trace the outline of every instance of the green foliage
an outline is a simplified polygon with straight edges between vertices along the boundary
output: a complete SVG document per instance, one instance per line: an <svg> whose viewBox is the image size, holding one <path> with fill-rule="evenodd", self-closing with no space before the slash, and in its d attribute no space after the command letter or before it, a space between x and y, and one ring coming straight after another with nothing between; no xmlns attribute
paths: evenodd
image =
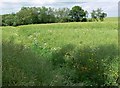
<svg viewBox="0 0 120 88"><path fill-rule="evenodd" d="M15 14L11 13L13 14L6 14L2 15L2 26L12 26L25 25L32 24L47 23L57 23L61 22L59 23L66 22L86 22L88 21L89 23L88 18L88 14L90 14L81 7L79 6L75 6L73 7L71 8L73 9L65 8L59 8L57 9L49 7L50 8L42 7L22 7L20 11L19 11ZM98 10L93 10L92 14L91 12L91 16L94 22L94 20L98 20L99 18L102 22L107 15L106 13L102 12L102 10L100 9L96 9Z"/></svg>
<svg viewBox="0 0 120 88"><path fill-rule="evenodd" d="M104 11L100 8L96 9L98 10L93 10L91 13L91 17L93 20L94 22L96 20L97 22L99 18L100 21L103 21L106 16L107 18L107 14L103 12Z"/></svg>
<svg viewBox="0 0 120 88"><path fill-rule="evenodd" d="M76 6L72 7L72 11L71 9L70 12L71 20L77 22L81 21L83 18L84 17L86 16L86 12L79 6Z"/></svg>
<svg viewBox="0 0 120 88"><path fill-rule="evenodd" d="M31 8L27 7L29 8L25 7L22 7L20 11L17 13L16 14L16 18L15 16L16 20L16 24L18 25L22 25L25 24L23 25L28 24L32 24L33 22L33 24L36 23L37 23L37 14L38 16L36 9L37 8Z"/></svg>
<svg viewBox="0 0 120 88"><path fill-rule="evenodd" d="M80 22L62 23L46 24L39 24L29 25L14 27L9 26L5 27L2 27L3 47L3 85L13 85L11 86L17 85L15 86L21 85L30 86L34 85L34 86L38 85L45 86L43 85L52 86L87 86L94 86L98 85L103 86L101 85L112 86L116 86L117 84L116 82L118 78L118 43L117 18L107 18L106 17L105 22L88 22L84 23Z"/></svg>
<svg viewBox="0 0 120 88"><path fill-rule="evenodd" d="M71 21L69 19L71 18L69 17L70 9L68 8L60 8L62 9L58 8L60 9L56 9L55 14L56 17L58 22L66 22Z"/></svg>
<svg viewBox="0 0 120 88"><path fill-rule="evenodd" d="M49 85L51 79L50 76L52 75L51 70L51 66L50 62L45 59L43 59L39 56L32 52L30 49L26 48L22 45L18 45L13 43L13 41L11 42L7 42L3 41L3 45L1 46L3 46L2 51L3 49L3 58L2 56L3 62L3 86L24 86L22 85L26 86L31 85L31 86L38 85L36 86L41 85ZM46 80L47 79L49 80Z"/></svg>
<svg viewBox="0 0 120 88"><path fill-rule="evenodd" d="M117 60L118 62L117 53L117 49L114 45L102 46L94 47L96 48L85 47L81 49L77 48L76 50L74 45L67 45L64 47L59 51L55 52L55 53L57 56L52 55L55 56L51 59L55 59L52 61L56 64L53 64L64 68L66 67L74 71L74 73L70 73L69 79L72 83L80 83L84 82L84 84L90 86L90 85L97 86L114 85L115 85L117 78L117 68L116 70L113 66L112 68L112 64L114 64L118 65ZM76 75L75 76L75 77L72 76ZM67 73L66 74L68 77ZM112 74L109 74L110 73Z"/></svg>
<svg viewBox="0 0 120 88"><path fill-rule="evenodd" d="M11 13L13 14L7 14L2 16L2 25L5 26L12 26L14 24L15 18L14 20L15 14Z"/></svg>
<svg viewBox="0 0 120 88"><path fill-rule="evenodd" d="M41 23L54 23L55 22L55 18L54 14L53 9L49 7L50 8L42 7L40 8L38 8L38 13L39 11L38 18L38 22Z"/></svg>

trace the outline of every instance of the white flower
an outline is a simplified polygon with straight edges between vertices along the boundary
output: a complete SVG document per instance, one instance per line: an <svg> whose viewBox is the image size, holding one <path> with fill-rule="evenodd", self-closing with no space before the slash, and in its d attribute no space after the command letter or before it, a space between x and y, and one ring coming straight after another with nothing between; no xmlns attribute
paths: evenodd
<svg viewBox="0 0 120 88"><path fill-rule="evenodd" d="M56 50L56 48L53 49Z"/></svg>
<svg viewBox="0 0 120 88"><path fill-rule="evenodd" d="M15 33L16 36L19 36L17 35L19 34Z"/></svg>
<svg viewBox="0 0 120 88"><path fill-rule="evenodd" d="M48 44L44 43L45 46Z"/></svg>
<svg viewBox="0 0 120 88"><path fill-rule="evenodd" d="M31 39L33 36L31 35L27 38Z"/></svg>

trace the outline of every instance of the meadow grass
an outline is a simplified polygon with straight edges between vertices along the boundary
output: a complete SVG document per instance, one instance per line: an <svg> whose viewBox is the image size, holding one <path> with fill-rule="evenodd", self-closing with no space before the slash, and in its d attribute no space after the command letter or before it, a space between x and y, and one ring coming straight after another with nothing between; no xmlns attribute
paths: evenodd
<svg viewBox="0 0 120 88"><path fill-rule="evenodd" d="M117 85L116 80L118 76L118 61L117 63L118 57L117 53L118 45L118 27L117 18L106 18L104 22L77 22L63 23L41 24L36 24L28 25L13 27L9 26L5 27L2 27L3 47L3 74L3 85L50 85L48 86L55 85L109 85ZM16 75L16 77L12 76ZM17 70L17 73L13 73L16 72Z"/></svg>

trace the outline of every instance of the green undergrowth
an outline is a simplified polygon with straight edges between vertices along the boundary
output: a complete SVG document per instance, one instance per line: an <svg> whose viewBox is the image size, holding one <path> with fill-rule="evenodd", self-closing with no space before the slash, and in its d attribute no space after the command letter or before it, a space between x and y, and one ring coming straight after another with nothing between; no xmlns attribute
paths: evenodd
<svg viewBox="0 0 120 88"><path fill-rule="evenodd" d="M86 86L84 85L91 86L115 86L117 85L118 73L118 38L117 19L113 18L106 18L104 22L88 22L82 23L78 22L64 23L42 24L27 25L15 27L8 26L6 27L2 27L2 34L3 41L2 46L3 58L2 56L3 64L3 85L13 85L18 86L22 85L27 86L34 86L38 85L43 86L45 85L50 86L57 86L61 85L74 86Z"/></svg>

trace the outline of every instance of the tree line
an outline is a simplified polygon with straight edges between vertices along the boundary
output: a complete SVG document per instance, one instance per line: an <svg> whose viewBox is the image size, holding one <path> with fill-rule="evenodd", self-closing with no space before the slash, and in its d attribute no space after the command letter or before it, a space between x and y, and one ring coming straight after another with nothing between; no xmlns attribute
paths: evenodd
<svg viewBox="0 0 120 88"><path fill-rule="evenodd" d="M16 26L20 25L35 24L46 23L50 23L67 22L85 22L100 21L98 20L103 21L104 19L107 15L106 12L105 14L101 8L96 9L98 10L94 10L89 14L91 14L91 18L88 18L89 13L87 12L89 11L85 11L82 7L78 6L74 6L74 7L71 8L73 9L65 8L61 8L57 9L49 7L50 8L42 7L22 7L21 10L16 13L8 14L6 14L2 15L2 26Z"/></svg>

